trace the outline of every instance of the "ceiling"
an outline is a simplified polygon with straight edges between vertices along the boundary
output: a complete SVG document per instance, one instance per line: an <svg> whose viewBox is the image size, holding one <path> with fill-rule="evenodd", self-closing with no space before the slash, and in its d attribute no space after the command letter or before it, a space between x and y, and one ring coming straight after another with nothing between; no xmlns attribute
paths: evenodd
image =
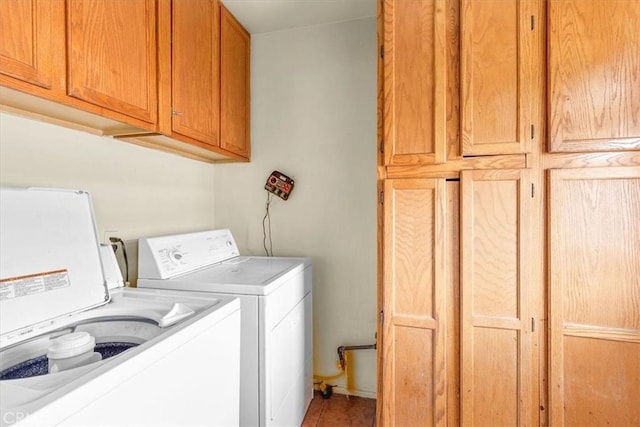
<svg viewBox="0 0 640 427"><path fill-rule="evenodd" d="M376 15L376 0L220 0L251 34L256 34L329 23L372 17Z"/></svg>

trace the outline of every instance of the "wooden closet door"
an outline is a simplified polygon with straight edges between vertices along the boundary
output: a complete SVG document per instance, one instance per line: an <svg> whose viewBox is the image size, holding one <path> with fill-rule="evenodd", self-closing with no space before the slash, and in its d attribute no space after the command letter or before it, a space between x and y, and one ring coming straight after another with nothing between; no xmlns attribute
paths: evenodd
<svg viewBox="0 0 640 427"><path fill-rule="evenodd" d="M531 152L531 142L534 137L533 122L533 110L540 89L536 87L537 77L533 75L534 65L541 61L533 54L537 52L534 41L539 37L541 23L535 24L537 2L533 0L461 0L461 92L462 152L464 156L520 153Z"/></svg>
<svg viewBox="0 0 640 427"><path fill-rule="evenodd" d="M549 121L550 151L599 151L640 149L640 6L637 0L550 0L548 6L548 55Z"/></svg>
<svg viewBox="0 0 640 427"><path fill-rule="evenodd" d="M536 381L534 365L532 302L533 283L530 278L530 249L532 234L530 224L532 198L529 172L525 170L463 171L461 175L461 368L461 424L467 426L526 426L537 425L537 409L534 404Z"/></svg>
<svg viewBox="0 0 640 427"><path fill-rule="evenodd" d="M53 74L52 56L56 39L64 36L64 31L56 11L65 6L61 0L2 0L0 4L0 73L49 89L52 85Z"/></svg>
<svg viewBox="0 0 640 427"><path fill-rule="evenodd" d="M446 159L446 34L445 22L446 4L445 0L384 0L384 139L385 165L400 165L444 163Z"/></svg>
<svg viewBox="0 0 640 427"><path fill-rule="evenodd" d="M152 0L68 0L67 5L68 87L69 95L111 110L152 123L157 123L157 83L156 2Z"/></svg>
<svg viewBox="0 0 640 427"><path fill-rule="evenodd" d="M401 179L385 181L384 220L384 239L383 310L382 365L383 373L382 426L432 426L446 424L446 392L445 335L446 314L445 303L447 237L449 228L447 208L446 183L444 179Z"/></svg>
<svg viewBox="0 0 640 427"><path fill-rule="evenodd" d="M554 426L636 426L640 424L640 167L550 170L549 219L549 286L551 334L550 341L550 423Z"/></svg>

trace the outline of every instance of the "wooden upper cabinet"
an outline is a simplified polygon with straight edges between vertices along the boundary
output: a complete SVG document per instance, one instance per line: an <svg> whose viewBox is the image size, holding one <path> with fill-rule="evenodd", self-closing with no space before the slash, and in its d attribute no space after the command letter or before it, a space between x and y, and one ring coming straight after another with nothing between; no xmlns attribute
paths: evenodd
<svg viewBox="0 0 640 427"><path fill-rule="evenodd" d="M548 6L548 83L550 151L571 152L621 150L640 150L640 23L640 7L637 0L550 0Z"/></svg>
<svg viewBox="0 0 640 427"><path fill-rule="evenodd" d="M111 110L152 123L157 122L156 4L154 0L67 0L67 29L68 91L69 95Z"/></svg>
<svg viewBox="0 0 640 427"><path fill-rule="evenodd" d="M582 169L559 169L549 171L549 224L548 228L549 256L550 373L549 382L550 426L640 426L640 406L637 399L640 394L640 166Z"/></svg>
<svg viewBox="0 0 640 427"><path fill-rule="evenodd" d="M250 107L250 37L248 33L228 11L225 7L221 5L220 58L221 88L220 93L221 100L220 115L220 147L240 155L248 159L250 151L250 131L249 127Z"/></svg>
<svg viewBox="0 0 640 427"><path fill-rule="evenodd" d="M57 18L56 9L61 10L65 4L59 0L1 0L0 5L0 73L50 90L54 76L52 60L53 52L58 51L56 44L59 34L54 33L55 29L61 30L63 23Z"/></svg>
<svg viewBox="0 0 640 427"><path fill-rule="evenodd" d="M171 60L172 109L170 113L172 117L172 131L213 146L219 146L220 100L220 19L219 15L220 11L217 1L207 0L174 0L172 4L171 51Z"/></svg>
<svg viewBox="0 0 640 427"><path fill-rule="evenodd" d="M523 153L531 151L531 142L534 136L534 111L536 100L540 98L539 76L534 75L534 67L542 61L534 55L537 51L535 40L540 32L540 23L536 23L536 0L461 0L461 85L460 89L461 103L461 128L462 152L463 156Z"/></svg>
<svg viewBox="0 0 640 427"><path fill-rule="evenodd" d="M447 142L446 127L447 116L446 109L447 72L446 55L446 0L405 0L399 1L385 0L383 5L384 25L384 76L383 80L384 92L384 156L386 165L406 165L443 163L446 159Z"/></svg>
<svg viewBox="0 0 640 427"><path fill-rule="evenodd" d="M534 368L533 295L535 283L531 281L531 216L532 202L531 183L528 170L479 170L461 172L461 336L461 426L529 426L538 425L535 385L537 381L537 372Z"/></svg>

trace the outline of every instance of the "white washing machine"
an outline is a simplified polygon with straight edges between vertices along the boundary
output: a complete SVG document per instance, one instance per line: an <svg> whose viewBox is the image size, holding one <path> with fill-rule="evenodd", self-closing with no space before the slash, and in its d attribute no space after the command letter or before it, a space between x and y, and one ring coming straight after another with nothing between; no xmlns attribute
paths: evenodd
<svg viewBox="0 0 640 427"><path fill-rule="evenodd" d="M108 289L89 194L81 191L1 188L0 193L0 424L26 426L86 426L239 425L240 303L235 298L174 291L122 288ZM110 248L101 253L111 255L110 261L116 261Z"/></svg>
<svg viewBox="0 0 640 427"><path fill-rule="evenodd" d="M286 258L241 256L231 232L225 229L139 240L139 272L138 287L145 288L175 289L206 292L216 296L235 296L240 299L242 315L241 338L241 379L240 424L247 427L266 426L300 426L313 395L312 350L312 268L309 258Z"/></svg>

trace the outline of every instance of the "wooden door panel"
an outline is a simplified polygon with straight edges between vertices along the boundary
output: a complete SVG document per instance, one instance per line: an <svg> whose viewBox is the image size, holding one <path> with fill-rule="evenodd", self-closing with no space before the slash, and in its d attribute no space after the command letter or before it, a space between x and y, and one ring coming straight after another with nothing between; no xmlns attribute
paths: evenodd
<svg viewBox="0 0 640 427"><path fill-rule="evenodd" d="M446 195L447 189L445 179L416 179L412 180L387 180L385 184L384 223L384 254L383 309L384 313L382 362L383 366L383 402L382 417L384 425L437 425L446 422L446 378L448 374L445 361L446 291L446 278L445 255L448 251L446 234L448 230L446 208L449 203Z"/></svg>
<svg viewBox="0 0 640 427"><path fill-rule="evenodd" d="M535 2L528 0L491 0L485 1L463 0L461 18L461 75L462 155L478 155L523 153L531 151L532 108L536 92L534 86L536 80L533 74L534 48L534 36L540 30L532 27Z"/></svg>
<svg viewBox="0 0 640 427"><path fill-rule="evenodd" d="M214 146L219 146L220 106L220 45L219 40L220 26L219 7L216 1L206 0L189 1L179 0L173 2L172 17L172 94L173 98L172 109L173 118L172 123L173 131Z"/></svg>
<svg viewBox="0 0 640 427"><path fill-rule="evenodd" d="M400 1L384 0L384 116L385 163L390 165L443 163L446 159L446 62L445 0L406 0Z"/></svg>
<svg viewBox="0 0 640 427"><path fill-rule="evenodd" d="M473 332L474 376L471 380L473 385L474 395L474 408L470 425L479 426L484 426L488 424L499 426L514 425L514 420L518 420L518 409L517 399L513 398L519 394L518 376L510 374L519 371L518 346L513 344L519 342L518 330L477 327ZM503 372L498 381L495 372ZM465 423L470 422L465 416Z"/></svg>
<svg viewBox="0 0 640 427"><path fill-rule="evenodd" d="M549 214L549 287L551 334L550 339L550 420L553 425L637 425L640 421L640 406L636 403L640 391L640 266L640 167L551 170L549 174L550 187Z"/></svg>
<svg viewBox="0 0 640 427"><path fill-rule="evenodd" d="M152 123L157 122L157 93L156 4L154 0L68 0L67 5L68 89L69 95L100 106Z"/></svg>
<svg viewBox="0 0 640 427"><path fill-rule="evenodd" d="M63 34L52 34L52 23L54 16L53 8L60 5L60 1L46 0L2 0L0 4L0 73L49 89L52 84L52 68L51 59L53 50L52 37L59 37Z"/></svg>
<svg viewBox="0 0 640 427"><path fill-rule="evenodd" d="M221 104L220 111L220 147L242 156L248 158L250 149L250 53L250 36L235 18L221 5L221 24L220 71L221 85L220 100Z"/></svg>
<svg viewBox="0 0 640 427"><path fill-rule="evenodd" d="M531 425L537 423L537 413L531 405L533 375L532 286L529 270L531 237L530 215L532 200L529 172L525 170L463 171L461 175L461 323L461 425Z"/></svg>
<svg viewBox="0 0 640 427"><path fill-rule="evenodd" d="M548 14L548 69L550 141L549 151L596 151L640 149L640 55L640 8L637 1L621 0L550 0Z"/></svg>

